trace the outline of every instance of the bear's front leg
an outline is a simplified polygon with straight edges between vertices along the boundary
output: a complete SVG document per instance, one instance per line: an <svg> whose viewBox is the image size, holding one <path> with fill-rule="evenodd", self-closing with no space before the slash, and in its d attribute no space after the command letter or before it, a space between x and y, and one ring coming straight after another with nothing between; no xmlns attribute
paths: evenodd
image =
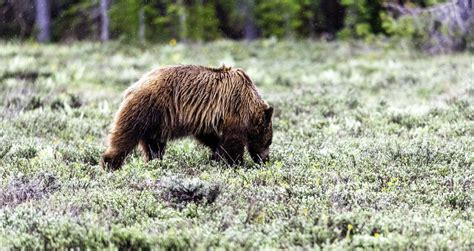
<svg viewBox="0 0 474 251"><path fill-rule="evenodd" d="M226 160L228 164L233 165L238 164L242 164L243 162L244 148L245 145L241 137L237 136L224 137L224 138L220 143L217 148L213 156L214 156L218 159L222 159Z"/></svg>
<svg viewBox="0 0 474 251"><path fill-rule="evenodd" d="M216 151L219 144L220 140L219 136L215 133L202 133L204 134L199 134L194 137L203 145L210 148L212 154L211 155L210 159L213 160L218 160L218 159L216 155Z"/></svg>
<svg viewBox="0 0 474 251"><path fill-rule="evenodd" d="M166 142L156 142L155 140L149 139L145 139L147 140L141 140L140 143L141 150L142 150L145 161L150 161L154 159L158 159L162 160L163 156L165 152L166 144Z"/></svg>

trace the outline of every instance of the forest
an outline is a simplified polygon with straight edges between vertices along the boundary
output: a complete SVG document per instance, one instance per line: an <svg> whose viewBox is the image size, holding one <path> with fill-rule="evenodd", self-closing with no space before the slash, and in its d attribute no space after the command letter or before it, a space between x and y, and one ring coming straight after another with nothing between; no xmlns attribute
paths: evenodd
<svg viewBox="0 0 474 251"><path fill-rule="evenodd" d="M465 40L466 30L472 15L472 0L466 0L362 0L358 1L350 0L264 0L199 0L195 1L183 0L26 0L19 1L10 0L1 0L0 5L0 38L21 40L36 39L42 42L58 42L78 40L113 40L149 42L190 41L208 41L218 39L244 39L249 40L272 37L281 38L319 38L331 40L335 39L366 38L377 36L402 36L421 39L423 32L432 29L443 30L439 23L444 24L452 37L455 32L458 40ZM403 10L413 15L400 22L397 18L403 14ZM419 9L427 9L425 15L420 15ZM466 48L466 41L461 47Z"/></svg>

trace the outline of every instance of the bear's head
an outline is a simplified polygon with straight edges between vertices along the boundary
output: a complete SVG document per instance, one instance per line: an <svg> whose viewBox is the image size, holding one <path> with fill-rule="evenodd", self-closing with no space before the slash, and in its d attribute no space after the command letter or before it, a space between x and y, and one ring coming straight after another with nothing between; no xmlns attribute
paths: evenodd
<svg viewBox="0 0 474 251"><path fill-rule="evenodd" d="M250 155L255 163L264 163L269 161L269 148L272 142L272 138L273 134L272 129L272 120L273 108L268 106L263 109L257 112L256 116L253 120L252 127L247 135L248 139L248 143L247 147Z"/></svg>

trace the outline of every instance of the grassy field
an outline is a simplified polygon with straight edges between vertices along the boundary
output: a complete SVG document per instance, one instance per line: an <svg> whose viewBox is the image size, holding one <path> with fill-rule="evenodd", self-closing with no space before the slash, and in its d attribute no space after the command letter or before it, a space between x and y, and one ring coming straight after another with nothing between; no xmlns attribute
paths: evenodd
<svg viewBox="0 0 474 251"><path fill-rule="evenodd" d="M129 46L112 43L104 45L87 43L70 45L0 44L0 246L6 248L112 247L171 248L204 248L213 247L253 249L259 247L282 249L298 247L333 249L348 248L419 249L474 249L473 207L474 193L474 74L472 54L429 56L401 48L353 43L280 42L264 40L251 43L221 41L202 45L180 45ZM97 165L105 146L105 138L124 89L153 67L179 63L190 63L217 66L223 64L243 68L252 77L265 99L275 107L274 134L270 164L261 167L255 166L247 155L244 167L232 167L208 160L208 150L189 139L171 142L163 161L144 163L137 151L130 156L120 171L106 172Z"/></svg>

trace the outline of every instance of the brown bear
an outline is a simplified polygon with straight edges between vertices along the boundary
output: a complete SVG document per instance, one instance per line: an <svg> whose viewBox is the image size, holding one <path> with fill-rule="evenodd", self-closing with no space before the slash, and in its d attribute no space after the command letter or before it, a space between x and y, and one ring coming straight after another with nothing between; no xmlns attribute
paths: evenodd
<svg viewBox="0 0 474 251"><path fill-rule="evenodd" d="M108 147L102 156L101 166L114 170L120 168L125 158L135 147L139 145L146 161L156 158L162 159L164 154L167 141L193 135L201 143L211 149L212 153L211 158L215 160L224 159L230 164L237 164L242 163L245 146L255 163L261 163L269 160L269 147L272 142L272 117L273 109L260 96L253 82L242 69L225 67L214 68L192 65L178 65L159 68L148 73L125 91L124 99L115 117L112 129L108 138Z"/></svg>

